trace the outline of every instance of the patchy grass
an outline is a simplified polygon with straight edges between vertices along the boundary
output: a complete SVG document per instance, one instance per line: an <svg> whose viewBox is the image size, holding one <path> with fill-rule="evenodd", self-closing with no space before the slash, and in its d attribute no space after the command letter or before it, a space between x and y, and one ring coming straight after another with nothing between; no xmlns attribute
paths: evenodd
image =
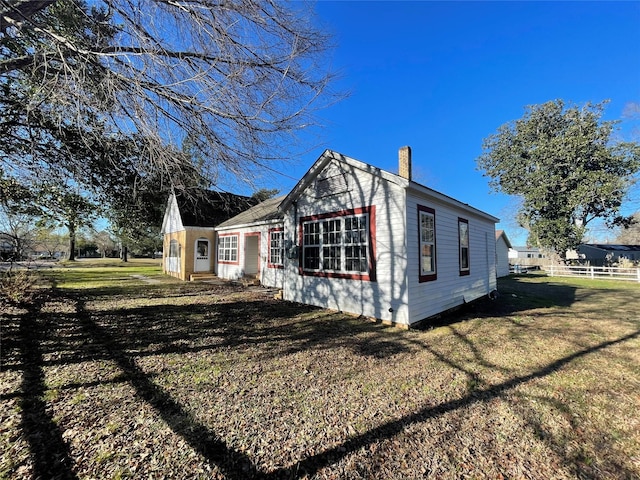
<svg viewBox="0 0 640 480"><path fill-rule="evenodd" d="M140 282L141 279L150 279L156 282L170 283L174 282L172 278L162 274L160 260L142 259L136 259L126 262L116 259L94 259L84 260L69 262L61 262L58 268L42 271L42 275L57 288L66 289L86 289L123 288L139 286L148 282Z"/></svg>
<svg viewBox="0 0 640 480"><path fill-rule="evenodd" d="M158 285L130 275L133 267L104 267L91 272L77 266L73 272L50 272L57 286L32 311L15 309L3 313L0 388L0 478L312 478L316 479L519 478L587 478L628 479L640 477L640 314L640 285L528 276L500 280L501 297L495 302L479 302L420 331L402 331L330 311L274 300L258 289L179 283L166 277ZM153 270L134 275L154 276Z"/></svg>

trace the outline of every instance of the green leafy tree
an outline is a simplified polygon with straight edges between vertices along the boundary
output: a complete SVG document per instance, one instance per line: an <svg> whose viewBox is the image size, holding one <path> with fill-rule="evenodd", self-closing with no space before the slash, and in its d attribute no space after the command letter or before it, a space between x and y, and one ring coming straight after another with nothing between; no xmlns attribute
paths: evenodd
<svg viewBox="0 0 640 480"><path fill-rule="evenodd" d="M130 248L138 252L142 250L154 250L161 241L160 231L167 200L172 189L172 184L179 181L182 190L193 184L197 184L202 180L195 170L191 168L191 161L187 154L174 150L175 158L183 158L181 170L172 174L172 182L166 181L159 172L142 173L135 167L145 153L139 150L134 140L130 139L122 142L120 151L116 153L120 156L119 168L115 169L104 163L105 169L94 171L94 177L99 186L97 197L100 203L106 207L103 212L105 216L110 222L112 231L123 248L122 257L126 261L126 250Z"/></svg>
<svg viewBox="0 0 640 480"><path fill-rule="evenodd" d="M262 202L269 199L274 197L279 193L279 189L260 189L253 194L252 197L253 198L260 202Z"/></svg>
<svg viewBox="0 0 640 480"><path fill-rule="evenodd" d="M611 139L617 122L601 120L606 102L596 104L588 103L583 106L567 105L560 99L539 105L529 106L522 118L501 126L496 133L485 139L482 154L477 160L478 166L490 180L490 185L495 191L518 196L522 199L517 221L529 232L529 243L555 252L564 260L567 250L576 248L581 242L590 222L600 218L610 225L622 225L630 220L620 215L620 210L626 195L640 168L640 145L629 142L616 143Z"/></svg>
<svg viewBox="0 0 640 480"><path fill-rule="evenodd" d="M40 190L35 204L40 209L41 225L66 228L68 235L68 245L67 258L70 262L76 259L76 238L79 231L82 227L91 225L97 219L98 209L96 205L77 191L58 184L44 184Z"/></svg>
<svg viewBox="0 0 640 480"><path fill-rule="evenodd" d="M68 240L68 248L67 255L69 260L75 260L76 244L76 235L80 228L91 225L98 215L99 211L98 207L75 187L70 187L63 179L52 176L43 182L36 179L25 179L21 182L14 178L7 178L0 176L0 202L4 207L6 217L10 219L25 218L36 227L29 230L29 245L33 246L38 231L50 230L63 227L67 230ZM26 249L22 247L18 250L22 252Z"/></svg>

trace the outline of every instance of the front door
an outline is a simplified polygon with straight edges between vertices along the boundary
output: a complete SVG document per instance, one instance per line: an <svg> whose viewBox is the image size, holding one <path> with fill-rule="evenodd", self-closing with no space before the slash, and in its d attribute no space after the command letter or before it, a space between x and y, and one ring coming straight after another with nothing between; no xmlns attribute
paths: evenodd
<svg viewBox="0 0 640 480"><path fill-rule="evenodd" d="M244 274L251 277L259 278L259 237L259 233L251 233L245 235L245 251Z"/></svg>
<svg viewBox="0 0 640 480"><path fill-rule="evenodd" d="M201 239L196 240L195 249L195 255L194 272L206 272L210 271L210 243L208 239L204 238L199 238Z"/></svg>

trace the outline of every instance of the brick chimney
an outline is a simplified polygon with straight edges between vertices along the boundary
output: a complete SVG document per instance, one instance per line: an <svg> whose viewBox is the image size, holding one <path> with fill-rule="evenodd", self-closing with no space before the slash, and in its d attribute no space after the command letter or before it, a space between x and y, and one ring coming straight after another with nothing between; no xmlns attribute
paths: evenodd
<svg viewBox="0 0 640 480"><path fill-rule="evenodd" d="M408 146L404 146L399 149L399 176L400 176L410 181L412 180L411 151L411 148Z"/></svg>

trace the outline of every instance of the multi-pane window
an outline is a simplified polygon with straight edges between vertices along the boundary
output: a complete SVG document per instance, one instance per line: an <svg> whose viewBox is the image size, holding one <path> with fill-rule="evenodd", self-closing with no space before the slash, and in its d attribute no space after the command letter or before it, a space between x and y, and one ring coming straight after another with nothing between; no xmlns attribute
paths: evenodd
<svg viewBox="0 0 640 480"><path fill-rule="evenodd" d="M322 269L326 271L337 271L341 270L342 262L342 237L341 233L342 227L342 219L335 219L333 220L327 220L320 222L322 234Z"/></svg>
<svg viewBox="0 0 640 480"><path fill-rule="evenodd" d="M282 229L274 229L269 232L269 266L274 267L279 267L283 266L284 249L283 234Z"/></svg>
<svg viewBox="0 0 640 480"><path fill-rule="evenodd" d="M345 276L351 278L366 278L372 281L372 272L370 255L371 237L370 226L372 207L346 213L328 215L324 218L302 219L302 255L301 264L303 272L332 276Z"/></svg>
<svg viewBox="0 0 640 480"><path fill-rule="evenodd" d="M423 282L436 279L436 233L435 210L427 207L418 206L419 236L419 258L420 268L419 281Z"/></svg>
<svg viewBox="0 0 640 480"><path fill-rule="evenodd" d="M238 235L226 235L219 237L218 250L218 260L221 262L234 263L238 261Z"/></svg>
<svg viewBox="0 0 640 480"><path fill-rule="evenodd" d="M367 224L367 218L363 216L361 217L345 217L345 234L344 238L345 248L345 268L349 271L353 271L366 272L368 268L367 257L367 239L368 235Z"/></svg>
<svg viewBox="0 0 640 480"><path fill-rule="evenodd" d="M303 268L306 270L318 270L320 267L320 222L309 222L303 224Z"/></svg>
<svg viewBox="0 0 640 480"><path fill-rule="evenodd" d="M468 220L460 218L458 220L459 246L459 257L460 275L467 275L470 273L469 252L469 225Z"/></svg>
<svg viewBox="0 0 640 480"><path fill-rule="evenodd" d="M181 250L180 245L177 240L170 240L168 255L166 262L166 270L169 272L180 272L180 256Z"/></svg>

